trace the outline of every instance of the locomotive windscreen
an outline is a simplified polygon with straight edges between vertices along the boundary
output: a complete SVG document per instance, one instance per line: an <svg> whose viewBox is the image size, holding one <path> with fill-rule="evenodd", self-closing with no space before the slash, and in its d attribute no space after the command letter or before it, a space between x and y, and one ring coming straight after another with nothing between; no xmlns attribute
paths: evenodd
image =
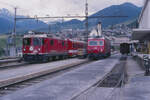
<svg viewBox="0 0 150 100"><path fill-rule="evenodd" d="M95 46L99 44L98 43L97 41L89 41L89 45L91 46Z"/></svg>
<svg viewBox="0 0 150 100"><path fill-rule="evenodd" d="M43 41L43 39L39 38L33 38L33 45L36 46L41 46Z"/></svg>
<svg viewBox="0 0 150 100"><path fill-rule="evenodd" d="M31 45L31 38L24 38L23 41L23 45Z"/></svg>
<svg viewBox="0 0 150 100"><path fill-rule="evenodd" d="M92 46L99 46L97 45L102 46L104 45L104 41L89 41L89 45Z"/></svg>
<svg viewBox="0 0 150 100"><path fill-rule="evenodd" d="M99 43L101 47L102 46L104 45L104 41L100 41Z"/></svg>
<svg viewBox="0 0 150 100"><path fill-rule="evenodd" d="M40 38L24 38L23 41L23 45L29 45L27 46L31 45L36 46L42 46L40 45L44 44L44 39Z"/></svg>

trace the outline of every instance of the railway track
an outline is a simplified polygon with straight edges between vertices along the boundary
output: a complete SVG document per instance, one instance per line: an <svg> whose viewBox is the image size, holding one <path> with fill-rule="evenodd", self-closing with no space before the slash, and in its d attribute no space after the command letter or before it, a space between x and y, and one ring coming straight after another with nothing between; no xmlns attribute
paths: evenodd
<svg viewBox="0 0 150 100"><path fill-rule="evenodd" d="M0 59L0 70L4 69L13 68L24 66L26 65L27 66L32 64L36 64L37 63L33 63L23 62L25 61L20 62L21 58L17 57L18 58L10 58ZM112 55L118 54L113 52L112 51ZM69 58L72 59L74 58ZM57 59L56 61L58 61ZM53 62L55 62L54 60Z"/></svg>
<svg viewBox="0 0 150 100"><path fill-rule="evenodd" d="M80 93L71 99L72 100L93 100L91 99L96 100L117 100L116 98L114 99L114 97L119 96L119 97L122 95L120 95L122 91L121 90L127 81L128 80L127 78L127 74L125 66L126 66L126 58L128 57L121 57L120 60L120 62L113 67L111 71L106 74L102 79L98 81L90 87L88 88L84 91ZM106 95L107 94L109 95Z"/></svg>
<svg viewBox="0 0 150 100"><path fill-rule="evenodd" d="M21 58L13 58L9 59L0 59L0 67L7 66L15 63L19 63L19 62Z"/></svg>
<svg viewBox="0 0 150 100"><path fill-rule="evenodd" d="M1 58L0 59L1 60L5 60L14 59L21 58L19 57L3 57Z"/></svg>
<svg viewBox="0 0 150 100"><path fill-rule="evenodd" d="M80 65L89 63L92 61L88 61L86 58L86 60L82 60L77 62L61 65L59 67L48 69L50 70L45 70L41 71L28 74L20 76L18 76L16 77L3 80L0 80L0 96L2 96L12 92L16 90L24 88L29 86L40 82L48 79L51 78L55 77L62 74L66 72L77 68L81 66Z"/></svg>
<svg viewBox="0 0 150 100"><path fill-rule="evenodd" d="M29 86L40 82L59 75L64 73L70 70L72 70L79 67L81 66L79 65L91 63L93 61L88 61L87 59L85 60L82 59L81 61L76 61L72 63L70 63L64 65L59 64L59 67L54 67L51 69L45 70L41 70L41 71L28 74L20 76L19 75L15 77L11 77L6 79L1 80L0 78L0 96L2 96L10 93L16 90L24 88ZM25 65L20 65L20 66L18 65L18 68L17 67L17 66L11 67L12 68L8 67L4 67L4 72L5 70L16 69L21 68L21 67L23 68L25 67L29 69L29 67L33 66L37 66L39 64L23 64ZM62 62L60 61L53 61L55 62L50 62L53 63ZM69 60L74 60L73 59L75 58L67 60L69 61L67 62L71 62ZM46 64L51 64L49 63L43 63ZM1 74L1 69L0 72Z"/></svg>
<svg viewBox="0 0 150 100"><path fill-rule="evenodd" d="M21 58L15 59L11 58L13 59L10 59L0 60L0 70L14 68L24 66L28 66L32 64L37 64L37 62L27 62L21 61ZM53 60L55 61L50 61L52 62L61 61L59 60ZM43 62L39 62L39 64L41 63ZM70 59L72 59L71 57ZM47 61L47 63L48 63L48 62Z"/></svg>

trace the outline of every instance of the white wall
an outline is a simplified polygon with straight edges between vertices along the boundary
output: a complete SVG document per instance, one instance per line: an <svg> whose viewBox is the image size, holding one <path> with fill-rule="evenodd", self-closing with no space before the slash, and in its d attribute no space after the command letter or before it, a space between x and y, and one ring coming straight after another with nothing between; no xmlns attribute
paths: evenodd
<svg viewBox="0 0 150 100"><path fill-rule="evenodd" d="M143 13L139 22L139 28L141 28L148 29L146 28L150 29L150 0L148 0L147 4L144 10L143 9Z"/></svg>

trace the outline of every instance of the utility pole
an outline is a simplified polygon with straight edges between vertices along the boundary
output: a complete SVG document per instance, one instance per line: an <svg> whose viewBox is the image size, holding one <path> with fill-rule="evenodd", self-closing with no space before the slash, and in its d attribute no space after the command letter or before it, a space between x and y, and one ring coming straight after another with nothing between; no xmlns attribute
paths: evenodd
<svg viewBox="0 0 150 100"><path fill-rule="evenodd" d="M86 21L85 22L86 34L85 39L88 44L88 4L87 0L86 0L85 9L85 16L86 20L85 18Z"/></svg>
<svg viewBox="0 0 150 100"><path fill-rule="evenodd" d="M49 22L48 24L48 32L50 35L51 31L51 26Z"/></svg>
<svg viewBox="0 0 150 100"><path fill-rule="evenodd" d="M15 6L14 11L15 9L14 22L14 28L12 34L13 42L12 40L13 44L14 48L13 46L14 49L12 49L13 51L11 52L15 54L12 54L12 56L16 56L17 51L16 46L16 20L17 8Z"/></svg>
<svg viewBox="0 0 150 100"><path fill-rule="evenodd" d="M15 12L14 21L14 30L13 31L15 36L16 34L16 20L17 8L15 6L14 10L15 8Z"/></svg>

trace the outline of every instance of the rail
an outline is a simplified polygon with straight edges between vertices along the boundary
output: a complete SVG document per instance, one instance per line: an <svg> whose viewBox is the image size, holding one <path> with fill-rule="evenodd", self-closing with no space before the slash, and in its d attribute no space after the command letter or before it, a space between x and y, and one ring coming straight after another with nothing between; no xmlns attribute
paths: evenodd
<svg viewBox="0 0 150 100"><path fill-rule="evenodd" d="M10 59L6 59L0 60L0 65L6 64L9 63L17 62L21 59L19 58L13 58L15 59L12 58Z"/></svg>
<svg viewBox="0 0 150 100"><path fill-rule="evenodd" d="M50 67L49 69L43 70L37 72L33 72L28 74L24 74L19 76L9 78L4 80L0 80L0 88L8 86L14 84L18 83L31 79L39 77L45 75L56 72L67 69L68 68L69 68L83 64L90 62L87 60L84 60L76 62L63 65L58 66L53 68Z"/></svg>
<svg viewBox="0 0 150 100"><path fill-rule="evenodd" d="M125 79L125 74L123 73L120 79L116 85L111 92L105 99L106 100L123 100L123 90ZM118 88L119 87L121 88Z"/></svg>
<svg viewBox="0 0 150 100"><path fill-rule="evenodd" d="M76 96L71 99L72 100L92 100L90 99L97 100L122 100L123 96L123 90L126 80L126 74L124 70L126 70L124 66L123 68L122 72L123 71L120 77L118 82L117 83L113 88L108 88L112 90L111 91L110 90L107 96L103 96L103 99L99 99L101 98L100 96L101 92L97 91L99 87L99 85L103 82L104 82L105 79L112 74L112 71L113 69L103 77L103 79L99 81L95 84L87 89L81 93L80 93ZM106 89L108 89L107 87Z"/></svg>

